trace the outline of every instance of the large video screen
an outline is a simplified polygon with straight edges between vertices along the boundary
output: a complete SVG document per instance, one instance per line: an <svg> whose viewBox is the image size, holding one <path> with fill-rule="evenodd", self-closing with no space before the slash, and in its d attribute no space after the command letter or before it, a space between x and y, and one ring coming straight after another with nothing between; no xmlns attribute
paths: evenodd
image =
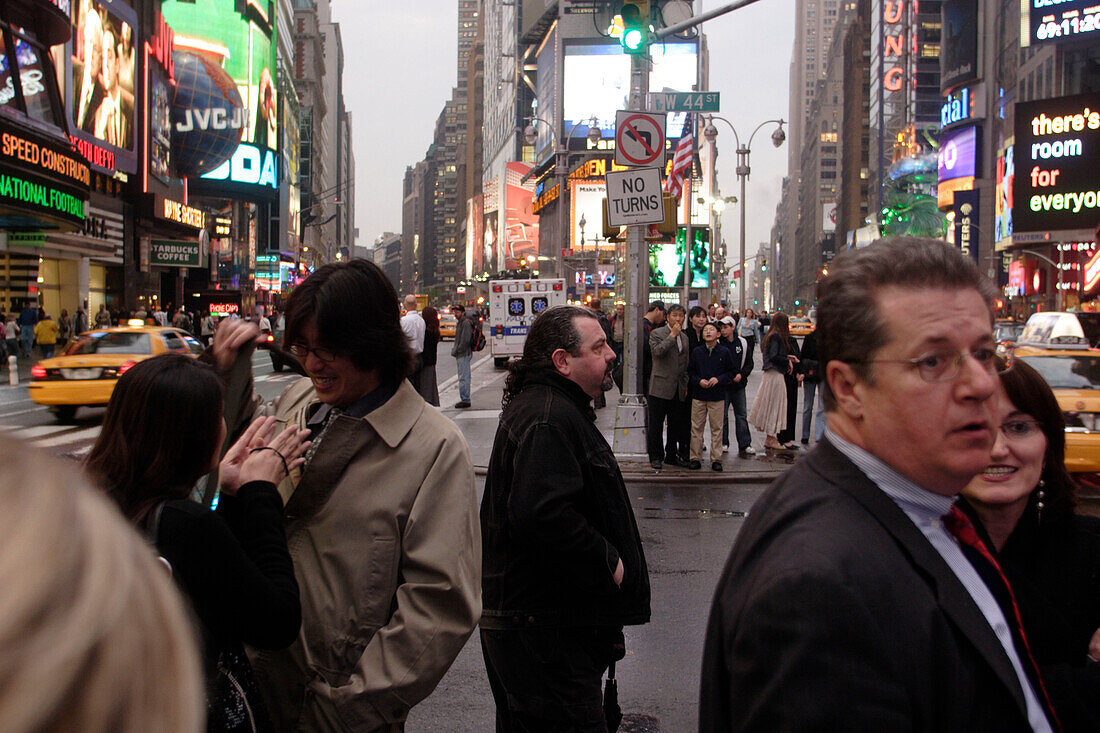
<svg viewBox="0 0 1100 733"><path fill-rule="evenodd" d="M534 187L534 180L522 181L523 176L531 170L531 164L520 162L510 162L506 164L505 183L505 216L503 238L505 250L505 267L511 270L527 264L538 270L537 260L533 263L526 259L531 256L538 257L539 218L532 210Z"/></svg>
<svg viewBox="0 0 1100 733"><path fill-rule="evenodd" d="M630 70L630 56L617 44L570 44L565 47L564 72L564 118L562 136L585 137L589 129L589 120L595 115L604 139L614 139L615 111L629 108ZM697 43L693 42L657 44L651 47L652 69L649 82L650 92L690 92L697 81ZM665 136L669 139L677 139L681 136L686 113L668 113Z"/></svg>
<svg viewBox="0 0 1100 733"><path fill-rule="evenodd" d="M1049 42L1075 41L1087 38L1096 38L1100 31L1100 5L1094 0L1029 0L1028 22L1031 44L1041 44Z"/></svg>
<svg viewBox="0 0 1100 733"><path fill-rule="evenodd" d="M684 256L686 236L686 228L682 227L678 229L675 243L650 243L650 286L654 288L667 287L682 287L684 280ZM709 287L709 228L695 228L693 232L693 241L691 265L692 275L691 287Z"/></svg>
<svg viewBox="0 0 1100 733"><path fill-rule="evenodd" d="M135 133L135 91L136 57L135 30L137 19L135 11L123 2L117 1L80 0L72 5L73 34L70 83L66 95L70 118L70 129L84 154L94 166L112 173L116 170L136 172Z"/></svg>
<svg viewBox="0 0 1100 733"><path fill-rule="evenodd" d="M1100 94L1083 94L1016 104L1015 112L1015 131L1013 191L1013 233L1075 232L1087 235L1092 233L1100 219L1100 169L1096 164L1100 151Z"/></svg>
<svg viewBox="0 0 1100 733"><path fill-rule="evenodd" d="M248 113L248 121L237 152L231 160L204 176L203 187L231 189L250 186L277 190L277 182L271 183L275 157L278 146L278 105L274 76L276 65L275 4L269 0L163 0L162 11L165 19L175 32L176 51L187 51L205 56L219 65L234 80Z"/></svg>

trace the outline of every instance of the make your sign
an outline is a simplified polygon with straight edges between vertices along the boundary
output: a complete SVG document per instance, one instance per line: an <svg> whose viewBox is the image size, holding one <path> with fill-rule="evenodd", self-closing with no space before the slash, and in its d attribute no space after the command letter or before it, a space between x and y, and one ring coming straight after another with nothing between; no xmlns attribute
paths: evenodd
<svg viewBox="0 0 1100 733"><path fill-rule="evenodd" d="M661 187L661 172L659 168L637 168L624 171L606 173L606 185L608 201L608 223L613 227L661 223L664 219L664 205Z"/></svg>

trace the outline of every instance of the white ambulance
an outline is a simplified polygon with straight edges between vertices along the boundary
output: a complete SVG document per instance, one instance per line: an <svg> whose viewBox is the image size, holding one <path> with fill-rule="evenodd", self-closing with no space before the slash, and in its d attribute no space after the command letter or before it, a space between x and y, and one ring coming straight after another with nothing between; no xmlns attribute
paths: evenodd
<svg viewBox="0 0 1100 733"><path fill-rule="evenodd" d="M511 357L521 355L526 337L532 323L547 308L566 304L565 279L523 279L519 280L490 280L489 308L489 331L486 335L496 367L503 368Z"/></svg>

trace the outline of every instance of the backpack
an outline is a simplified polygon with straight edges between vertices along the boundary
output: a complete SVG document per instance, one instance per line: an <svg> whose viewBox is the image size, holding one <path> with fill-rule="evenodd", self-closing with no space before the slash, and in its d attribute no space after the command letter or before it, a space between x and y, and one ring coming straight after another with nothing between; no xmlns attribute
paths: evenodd
<svg viewBox="0 0 1100 733"><path fill-rule="evenodd" d="M483 350L486 344L486 340L481 327L480 323L473 327L473 331L471 339L471 350L475 352Z"/></svg>

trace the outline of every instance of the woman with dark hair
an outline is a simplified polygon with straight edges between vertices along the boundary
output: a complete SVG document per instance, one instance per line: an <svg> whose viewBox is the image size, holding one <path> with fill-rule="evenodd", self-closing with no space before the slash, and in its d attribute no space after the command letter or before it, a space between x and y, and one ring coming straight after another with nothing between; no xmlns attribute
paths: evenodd
<svg viewBox="0 0 1100 733"><path fill-rule="evenodd" d="M795 441L795 432L797 413L799 388L802 384L804 377L801 367L801 350L795 337L789 335L787 339L788 354L792 356L793 370L784 375L784 381L786 392L786 425L777 435L777 440L785 450L798 450L798 446Z"/></svg>
<svg viewBox="0 0 1100 733"><path fill-rule="evenodd" d="M998 553L1017 600L1029 646L1063 730L1100 731L1100 518L1074 515L1077 487L1065 467L1065 418L1057 400L1041 375L1020 358L1001 375L995 415L998 428L988 468L964 489L960 508L977 518Z"/></svg>
<svg viewBox="0 0 1100 733"><path fill-rule="evenodd" d="M436 371L437 359L437 346L441 339L440 326L440 318L437 310L433 307L427 306L420 312L425 324L425 332L424 349L422 353L422 367L420 375L420 394L428 403L434 406L439 406L439 400Z"/></svg>
<svg viewBox="0 0 1100 733"><path fill-rule="evenodd" d="M145 532L154 542L180 588L190 598L201 626L205 667L208 681L208 730L234 730L230 720L243 711L261 729L270 728L242 644L274 649L286 647L296 639L301 620L299 594L282 525L282 500L275 486L304 461L306 432L292 426L274 436L275 418L256 419L218 464L218 456L227 431L222 416L222 386L214 370L188 356L169 354L142 361L121 376L110 399L100 434L85 464L90 474L99 481L130 522ZM218 468L221 495L215 512L191 499L197 480Z"/></svg>
<svg viewBox="0 0 1100 733"><path fill-rule="evenodd" d="M787 426L787 392L785 376L794 373L798 358L790 353L788 319L785 313L776 313L771 320L769 329L761 344L763 356L763 373L759 388L748 416L748 423L766 434L765 449L781 450L785 447L777 439L777 434Z"/></svg>

